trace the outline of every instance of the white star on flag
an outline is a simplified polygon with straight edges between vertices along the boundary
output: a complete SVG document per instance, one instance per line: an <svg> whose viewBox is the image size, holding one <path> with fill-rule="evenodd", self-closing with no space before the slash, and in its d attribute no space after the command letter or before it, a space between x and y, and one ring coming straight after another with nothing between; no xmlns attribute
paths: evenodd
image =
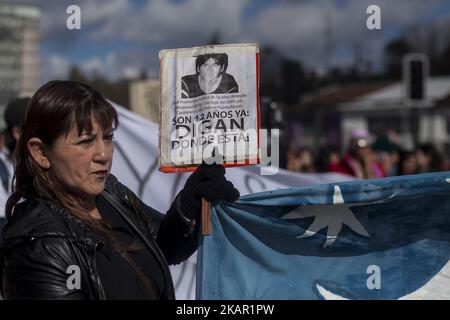
<svg viewBox="0 0 450 320"><path fill-rule="evenodd" d="M342 228L343 224L345 224L356 233L366 237L371 237L364 227L356 218L350 208L354 206L361 206L369 203L371 204L384 202L392 198L394 195L382 200L365 203L345 204L341 190L338 185L334 186L333 203L332 205L303 205L288 213L281 217L281 219L298 219L311 217L315 218L313 222L302 235L297 236L297 238L304 238L311 237L324 228L327 227L327 238L325 243L323 246L324 248L333 244L336 240Z"/></svg>

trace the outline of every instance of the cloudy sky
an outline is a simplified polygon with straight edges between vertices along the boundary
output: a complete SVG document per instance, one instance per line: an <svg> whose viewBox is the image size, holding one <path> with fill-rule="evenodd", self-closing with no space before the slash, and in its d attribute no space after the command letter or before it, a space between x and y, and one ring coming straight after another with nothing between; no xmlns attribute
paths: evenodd
<svg viewBox="0 0 450 320"><path fill-rule="evenodd" d="M445 0L235 0L44 0L10 0L10 2L33 4L41 8L43 81L58 77L65 77L71 65L76 64L89 74L97 72L111 79L135 76L141 70L146 70L150 76L156 76L158 68L158 51L162 49L186 47L206 44L218 32L222 43L256 42L263 46L270 45L289 57L301 61L307 69L323 70L328 65L346 66L353 62L355 53L377 66L381 66L382 51L386 42L413 27L424 28L449 22L450 18L450 1ZM66 25L66 9L71 3L81 7L81 30L67 30ZM368 30L366 26L367 15L366 10L371 3L381 7L381 30Z"/></svg>

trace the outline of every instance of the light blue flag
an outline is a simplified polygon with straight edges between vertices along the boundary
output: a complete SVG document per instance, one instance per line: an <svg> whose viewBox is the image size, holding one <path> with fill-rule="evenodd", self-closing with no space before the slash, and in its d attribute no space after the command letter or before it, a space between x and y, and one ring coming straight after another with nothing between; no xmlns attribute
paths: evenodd
<svg viewBox="0 0 450 320"><path fill-rule="evenodd" d="M364 180L259 193L241 197L236 203L216 203L212 210L212 235L204 237L198 253L197 299L450 299L450 172L445 172L369 180Z"/></svg>

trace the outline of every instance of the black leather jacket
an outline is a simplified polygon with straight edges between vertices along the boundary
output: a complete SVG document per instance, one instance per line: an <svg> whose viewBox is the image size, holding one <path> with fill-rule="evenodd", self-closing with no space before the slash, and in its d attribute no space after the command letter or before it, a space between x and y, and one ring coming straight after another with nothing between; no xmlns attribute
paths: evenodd
<svg viewBox="0 0 450 320"><path fill-rule="evenodd" d="M83 222L55 204L49 204L35 198L30 198L18 204L11 219L5 227L5 237L0 250L0 293L4 299L106 299L97 270L95 259L96 251L102 244L102 240L91 231ZM138 234L148 249L153 252L163 271L166 283L166 290L163 294L164 299L175 299L175 294L168 265L180 263L185 260L198 248L198 228L196 223L199 219L190 219L186 217L198 216L200 212L181 213L180 196L176 198L165 215L147 206L130 190L119 182L112 174L107 179L105 190L100 196L105 198L127 221ZM71 274L68 268L72 265L78 266L81 274L80 289L69 289L67 282Z"/></svg>

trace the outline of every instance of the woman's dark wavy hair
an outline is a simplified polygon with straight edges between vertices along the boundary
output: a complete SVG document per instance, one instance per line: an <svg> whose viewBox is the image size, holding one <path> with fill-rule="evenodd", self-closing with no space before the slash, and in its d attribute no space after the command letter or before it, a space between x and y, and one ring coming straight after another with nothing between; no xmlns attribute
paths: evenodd
<svg viewBox="0 0 450 320"><path fill-rule="evenodd" d="M64 208L71 214L85 223L96 233L109 242L114 250L127 260L142 281L149 292L150 296L154 297L154 285L141 271L127 253L137 248L134 244L126 246L117 241L108 224L102 219L98 220L93 218L78 205L78 199L74 195L66 193L58 182L50 178L48 170L41 168L33 159L28 150L27 143L31 138L36 137L40 139L51 149L57 139L62 136L67 136L75 125L80 136L83 132L92 132L92 120L95 120L103 131L115 130L119 124L118 115L114 107L99 93L87 85L73 81L51 81L42 86L32 97L28 105L25 116L25 120L22 126L22 133L13 155L13 160L15 169L12 186L12 193L6 204L6 219L10 220L16 205L20 200L35 197L47 203L54 203Z"/></svg>
<svg viewBox="0 0 450 320"><path fill-rule="evenodd" d="M225 73L227 69L228 65L228 55L224 53L215 53L213 54L206 54L197 56L196 61L196 70L197 74L199 74L201 65L202 65L208 60L211 58L215 60L217 64L222 66L222 70L221 73Z"/></svg>
<svg viewBox="0 0 450 320"><path fill-rule="evenodd" d="M6 205L6 218L10 218L15 206L20 199L34 196L47 201L56 201L65 207L74 201L68 195L64 193L56 181L52 181L49 177L48 171L41 168L33 159L28 150L27 143L31 138L37 137L51 149L57 139L63 135L67 136L73 125L76 125L79 135L85 130L90 133L92 129L92 119L95 119L103 130L115 129L118 124L118 116L113 106L99 93L85 84L72 81L51 81L39 88L29 102L22 127L22 133L14 152L13 159L15 169L12 187L12 194L9 198Z"/></svg>

